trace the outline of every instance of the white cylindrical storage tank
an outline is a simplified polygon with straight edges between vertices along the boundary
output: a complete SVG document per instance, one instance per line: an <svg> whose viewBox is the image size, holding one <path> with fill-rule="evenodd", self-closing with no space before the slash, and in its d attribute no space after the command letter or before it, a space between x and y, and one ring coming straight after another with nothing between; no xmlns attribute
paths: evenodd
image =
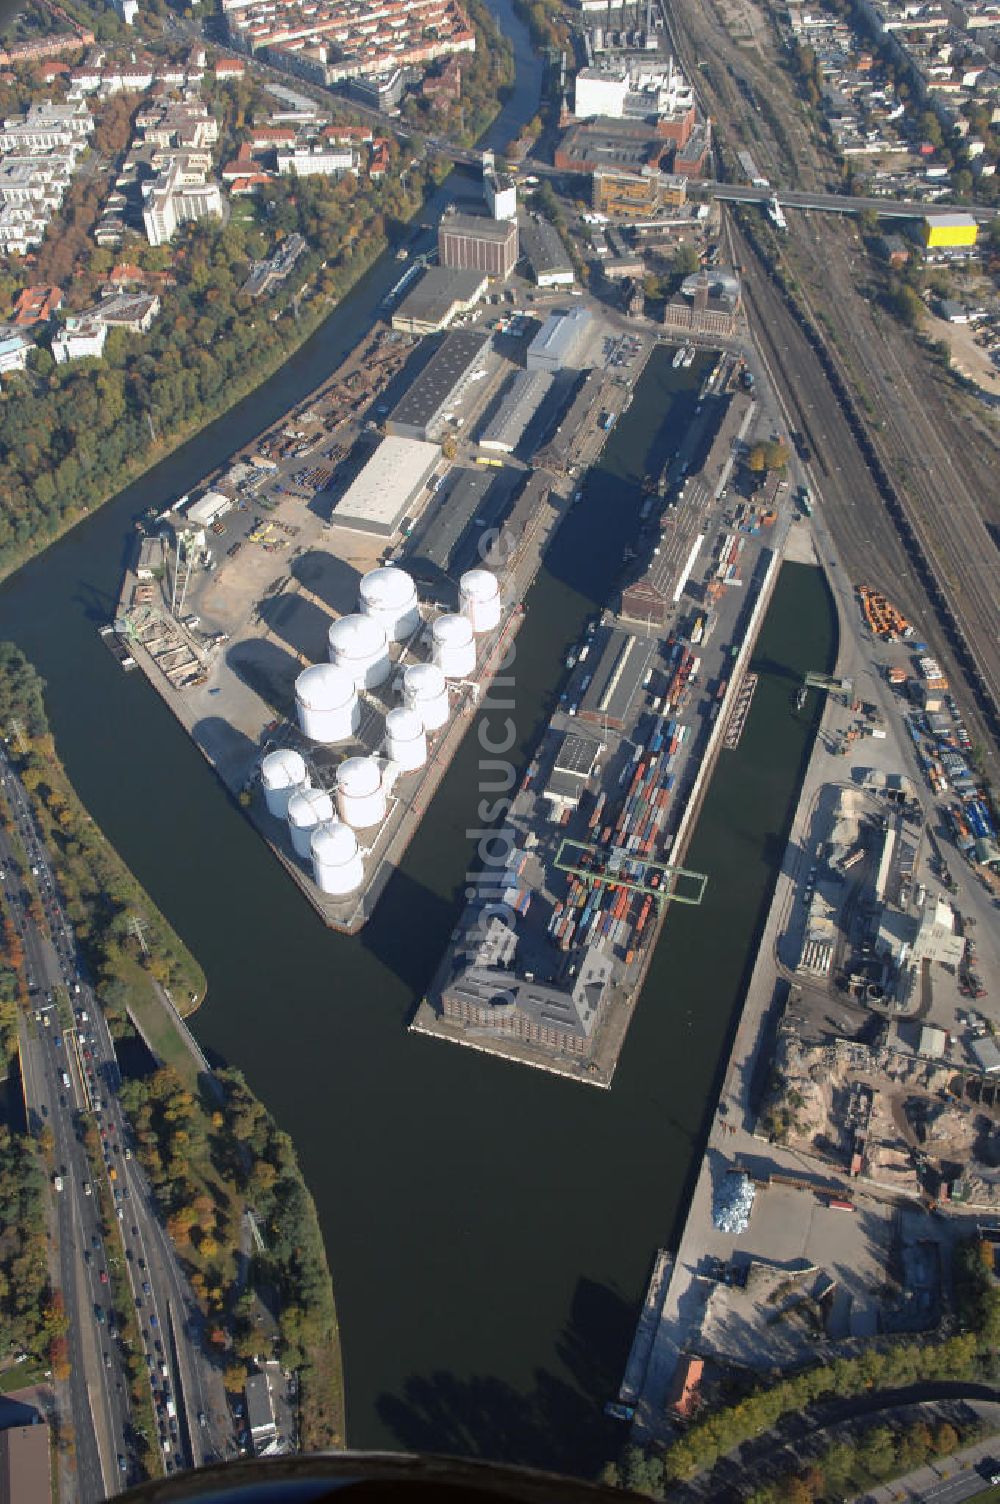
<svg viewBox="0 0 1000 1504"><path fill-rule="evenodd" d="M476 652L472 625L467 617L456 614L445 614L435 620L432 630L433 660L448 679L465 679L475 670Z"/></svg>
<svg viewBox="0 0 1000 1504"><path fill-rule="evenodd" d="M310 844L315 884L324 893L332 895L346 895L355 891L362 885L364 875L363 864L354 830L337 820L327 820L316 826L312 831Z"/></svg>
<svg viewBox="0 0 1000 1504"><path fill-rule="evenodd" d="M403 674L403 697L405 707L417 712L426 731L435 731L444 726L449 718L449 706L447 686L444 675L436 663L411 664Z"/></svg>
<svg viewBox="0 0 1000 1504"><path fill-rule="evenodd" d="M399 765L402 772L411 772L423 766L427 758L427 747L426 734L419 711L402 706L390 710L386 717L386 748L388 758Z"/></svg>
<svg viewBox="0 0 1000 1504"><path fill-rule="evenodd" d="M391 671L387 634L383 625L372 617L356 613L341 618L331 624L328 634L329 655L331 663L351 674L358 689L375 687L385 681Z"/></svg>
<svg viewBox="0 0 1000 1504"><path fill-rule="evenodd" d="M288 802L292 795L309 786L309 777L303 757L295 749L281 748L270 753L261 762L261 777L267 809L270 814L280 819L286 819Z"/></svg>
<svg viewBox="0 0 1000 1504"><path fill-rule="evenodd" d="M459 580L461 613L469 619L476 634L492 631L500 624L502 608L498 579L489 571L484 569L473 569L463 574Z"/></svg>
<svg viewBox="0 0 1000 1504"><path fill-rule="evenodd" d="M330 744L348 739L356 732L360 717L356 686L351 674L331 664L320 663L306 668L298 677L295 685L297 713L300 727L304 735L315 741Z"/></svg>
<svg viewBox="0 0 1000 1504"><path fill-rule="evenodd" d="M359 610L382 625L390 641L399 641L409 637L420 624L419 604L415 583L410 575L398 567L387 565L364 574L359 587Z"/></svg>
<svg viewBox="0 0 1000 1504"><path fill-rule="evenodd" d="M297 856L304 858L310 856L310 844L312 833L316 827L333 816L333 801L329 793L322 789L310 788L293 795L288 804L287 817L292 845Z"/></svg>
<svg viewBox="0 0 1000 1504"><path fill-rule="evenodd" d="M346 758L337 769L337 806L340 819L356 829L365 829L381 823L386 814L386 802L382 784L381 770L375 758L368 756Z"/></svg>

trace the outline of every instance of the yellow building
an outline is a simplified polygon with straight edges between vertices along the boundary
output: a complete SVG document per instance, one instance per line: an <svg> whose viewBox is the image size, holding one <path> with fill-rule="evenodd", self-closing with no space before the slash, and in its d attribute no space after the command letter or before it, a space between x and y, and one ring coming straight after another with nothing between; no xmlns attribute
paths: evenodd
<svg viewBox="0 0 1000 1504"><path fill-rule="evenodd" d="M923 229L924 244L929 249L971 248L977 243L978 225L973 216L963 213L948 213L925 217Z"/></svg>
<svg viewBox="0 0 1000 1504"><path fill-rule="evenodd" d="M616 217L641 216L656 213L667 207L681 207L686 199L686 179L648 167L635 171L607 168L599 168L594 171L592 179L592 202L595 210Z"/></svg>

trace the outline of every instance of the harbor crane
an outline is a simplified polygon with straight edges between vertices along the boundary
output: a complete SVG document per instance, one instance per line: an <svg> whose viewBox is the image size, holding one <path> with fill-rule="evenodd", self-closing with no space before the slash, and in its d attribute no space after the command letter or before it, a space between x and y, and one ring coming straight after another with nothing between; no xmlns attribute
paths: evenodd
<svg viewBox="0 0 1000 1504"><path fill-rule="evenodd" d="M652 897L660 907L665 901L674 901L696 906L701 903L709 876L683 867L661 862L620 847L600 845L573 839L562 839L554 863L558 869L581 879L585 884L624 888ZM688 891L682 891L678 884L682 881L690 886Z"/></svg>
<svg viewBox="0 0 1000 1504"><path fill-rule="evenodd" d="M844 705L849 706L853 699L854 686L851 678L840 678L816 671L807 671L796 697L796 708L801 709L804 704L810 687L835 696L840 696Z"/></svg>

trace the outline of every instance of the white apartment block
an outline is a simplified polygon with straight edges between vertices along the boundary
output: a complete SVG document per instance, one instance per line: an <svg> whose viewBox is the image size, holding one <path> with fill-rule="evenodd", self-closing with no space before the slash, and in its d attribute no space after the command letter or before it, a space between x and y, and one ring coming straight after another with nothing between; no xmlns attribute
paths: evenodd
<svg viewBox="0 0 1000 1504"><path fill-rule="evenodd" d="M97 317L86 317L78 319L68 319L65 328L52 337L51 350L56 363L61 364L73 360L90 357L97 358L102 355L108 332L108 326Z"/></svg>
<svg viewBox="0 0 1000 1504"><path fill-rule="evenodd" d="M182 164L174 162L151 182L143 186L143 222L149 243L155 247L169 242L181 224L213 215L223 217L223 205L221 187L217 182L193 181L185 177Z"/></svg>
<svg viewBox="0 0 1000 1504"><path fill-rule="evenodd" d="M3 203L0 207L0 255L23 255L41 243L49 219L27 206Z"/></svg>
<svg viewBox="0 0 1000 1504"><path fill-rule="evenodd" d="M71 177L71 162L65 159L70 153L64 149L58 156L0 157L0 255L22 255L41 243L51 217L60 207Z"/></svg>
<svg viewBox="0 0 1000 1504"><path fill-rule="evenodd" d="M276 155L278 174L299 176L316 175L333 176L355 170L356 158L351 148L331 147L296 148L291 151L278 151Z"/></svg>
<svg viewBox="0 0 1000 1504"><path fill-rule="evenodd" d="M75 154L82 150L93 129L93 120L84 103L78 100L65 105L44 101L32 105L25 115L5 118L0 135L0 156L12 153L27 154L45 152L60 148L73 150Z"/></svg>

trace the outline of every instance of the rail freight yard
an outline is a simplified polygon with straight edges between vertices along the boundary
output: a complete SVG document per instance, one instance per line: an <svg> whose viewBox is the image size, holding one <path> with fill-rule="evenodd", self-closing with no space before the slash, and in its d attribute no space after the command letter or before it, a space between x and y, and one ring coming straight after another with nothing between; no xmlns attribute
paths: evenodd
<svg viewBox="0 0 1000 1504"><path fill-rule="evenodd" d="M367 338L338 372L302 406L147 526L124 582L110 643L124 663L142 668L328 924L353 934L370 915L520 625L523 599L551 534L570 504L575 473L599 453L612 421L628 401L628 386L602 364L599 325L575 311L524 324L549 349L565 316L577 332L556 368L525 382L523 364L535 342L503 341L484 328L463 329L423 342L384 327ZM533 469L524 462L544 444Z"/></svg>
<svg viewBox="0 0 1000 1504"><path fill-rule="evenodd" d="M502 825L480 844L481 869L429 993L413 1019L413 1030L606 1088L610 1083L665 913L671 902L699 903L710 877L682 866L692 825L731 716L739 710L745 667L777 573L790 520L787 485L780 477L755 475L744 462L760 413L736 357L708 359L693 421L658 473L647 477L636 546L627 547L618 595L568 655L563 690Z"/></svg>

